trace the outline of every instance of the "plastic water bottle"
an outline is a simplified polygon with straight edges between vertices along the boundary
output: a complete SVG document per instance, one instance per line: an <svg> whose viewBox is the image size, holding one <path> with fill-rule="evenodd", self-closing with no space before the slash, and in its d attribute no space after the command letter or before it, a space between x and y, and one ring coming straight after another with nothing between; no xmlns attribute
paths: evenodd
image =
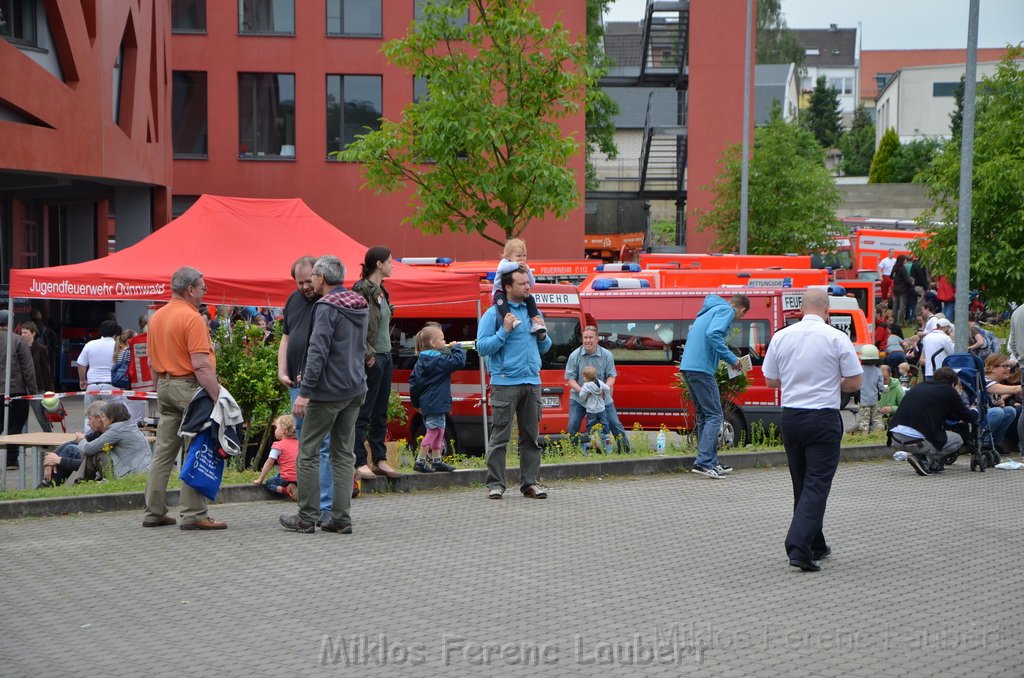
<svg viewBox="0 0 1024 678"><path fill-rule="evenodd" d="M908 458L908 453L902 450L897 450L893 455L893 459L896 461L906 461Z"/></svg>
<svg viewBox="0 0 1024 678"><path fill-rule="evenodd" d="M656 454L661 455L666 455L667 438L664 430L660 430L656 438Z"/></svg>

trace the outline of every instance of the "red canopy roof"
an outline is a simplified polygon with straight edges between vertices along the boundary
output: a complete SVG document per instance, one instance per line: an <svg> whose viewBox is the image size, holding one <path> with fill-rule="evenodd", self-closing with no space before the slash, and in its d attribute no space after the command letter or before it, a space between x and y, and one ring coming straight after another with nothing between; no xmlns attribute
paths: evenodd
<svg viewBox="0 0 1024 678"><path fill-rule="evenodd" d="M97 260L48 268L11 270L10 297L103 300L166 300L170 298L170 277L175 270L188 264L203 272L208 289L205 301L209 303L255 306L281 306L296 286L290 275L291 266L300 256L334 254L345 264L347 286L357 281L367 248L313 212L301 199L253 199L203 195L187 212L134 245ZM477 277L421 269L396 263L386 285L396 306L479 299L480 291Z"/></svg>

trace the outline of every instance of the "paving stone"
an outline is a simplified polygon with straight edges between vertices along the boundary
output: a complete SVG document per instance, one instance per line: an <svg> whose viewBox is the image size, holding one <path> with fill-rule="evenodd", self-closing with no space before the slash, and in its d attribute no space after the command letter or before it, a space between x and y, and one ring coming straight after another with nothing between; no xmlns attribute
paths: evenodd
<svg viewBox="0 0 1024 678"><path fill-rule="evenodd" d="M636 674L641 675L1022 675L1024 659L1016 649L1020 597L998 583L1019 565L1018 512L1022 475L992 470L981 475L957 464L940 477L918 478L905 463L844 463L835 480L825 530L834 551L820 574L800 573L787 565L783 543L792 505L786 469L739 471L721 482L685 475L554 483L549 500L528 500L511 491L502 502L489 501L481 489L364 496L353 503L355 535L294 534L278 527L281 501L217 505L212 515L229 523L228 531L206 533L140 528L141 511L0 522L0 557L5 566L4 615L0 637L0 675L334 675L355 667L372 675L427 676Z"/></svg>

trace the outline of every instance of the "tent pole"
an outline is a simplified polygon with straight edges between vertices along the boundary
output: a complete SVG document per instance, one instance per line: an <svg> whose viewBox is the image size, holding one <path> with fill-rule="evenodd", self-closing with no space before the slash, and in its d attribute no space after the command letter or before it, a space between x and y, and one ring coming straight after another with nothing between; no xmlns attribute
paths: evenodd
<svg viewBox="0 0 1024 678"><path fill-rule="evenodd" d="M12 334L13 314L13 296L9 293L8 306L8 312L5 365L4 396L3 408L4 406L3 429L0 433L6 434L9 426L10 410L10 398L11 365L13 338ZM0 450L4 456L4 465L0 473L3 483L3 489L6 489L6 470L7 462L5 450ZM24 473L24 467L20 471Z"/></svg>
<svg viewBox="0 0 1024 678"><path fill-rule="evenodd" d="M487 413L487 399L486 380L483 359L478 353L481 389L481 404L484 440L485 444L485 455L489 444L489 435ZM481 304L479 296L476 301L477 313L477 317L481 319Z"/></svg>

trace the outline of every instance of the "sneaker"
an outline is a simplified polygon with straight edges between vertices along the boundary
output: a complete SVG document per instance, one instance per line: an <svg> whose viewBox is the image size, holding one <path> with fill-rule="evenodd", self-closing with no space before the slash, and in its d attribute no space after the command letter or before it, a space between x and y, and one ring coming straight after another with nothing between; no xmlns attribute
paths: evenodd
<svg viewBox="0 0 1024 678"><path fill-rule="evenodd" d="M421 473L432 473L436 470L428 460L424 459L417 459L413 467L414 471Z"/></svg>
<svg viewBox="0 0 1024 678"><path fill-rule="evenodd" d="M719 479L725 477L718 473L715 469L702 466L694 465L691 470L691 472L699 474L712 479Z"/></svg>
<svg viewBox="0 0 1024 678"><path fill-rule="evenodd" d="M324 531L341 534L352 534L352 524L341 524L343 523L336 524L329 520L322 524L321 528Z"/></svg>
<svg viewBox="0 0 1024 678"><path fill-rule="evenodd" d="M494 500L501 500L506 489L499 487L494 487L489 490L488 498Z"/></svg>
<svg viewBox="0 0 1024 678"><path fill-rule="evenodd" d="M434 459L430 462L435 472L440 472L451 473L457 470L456 468L446 463L441 459Z"/></svg>
<svg viewBox="0 0 1024 678"><path fill-rule="evenodd" d="M284 528L301 533L315 533L315 524L312 522L306 522L302 520L299 514L291 514L289 515L283 515L279 517L279 522Z"/></svg>
<svg viewBox="0 0 1024 678"><path fill-rule="evenodd" d="M719 464L715 466L715 470L720 476L728 474L732 472L733 468L729 466Z"/></svg>
<svg viewBox="0 0 1024 678"><path fill-rule="evenodd" d="M929 476L931 474L925 467L920 458L916 455L910 454L907 459L908 462L920 476Z"/></svg>
<svg viewBox="0 0 1024 678"><path fill-rule="evenodd" d="M540 334L542 337L546 331L546 327L543 323L539 322L532 322L530 332L532 334Z"/></svg>
<svg viewBox="0 0 1024 678"><path fill-rule="evenodd" d="M289 483L286 487L286 494L291 501L297 501L298 497L297 485L294 483Z"/></svg>
<svg viewBox="0 0 1024 678"><path fill-rule="evenodd" d="M512 325L513 330L517 328L521 323L521 322L518 318L514 318Z"/></svg>
<svg viewBox="0 0 1024 678"><path fill-rule="evenodd" d="M534 484L535 485L529 485L522 489L522 493L526 498L543 499L547 499L547 493L546 489L538 485Z"/></svg>

